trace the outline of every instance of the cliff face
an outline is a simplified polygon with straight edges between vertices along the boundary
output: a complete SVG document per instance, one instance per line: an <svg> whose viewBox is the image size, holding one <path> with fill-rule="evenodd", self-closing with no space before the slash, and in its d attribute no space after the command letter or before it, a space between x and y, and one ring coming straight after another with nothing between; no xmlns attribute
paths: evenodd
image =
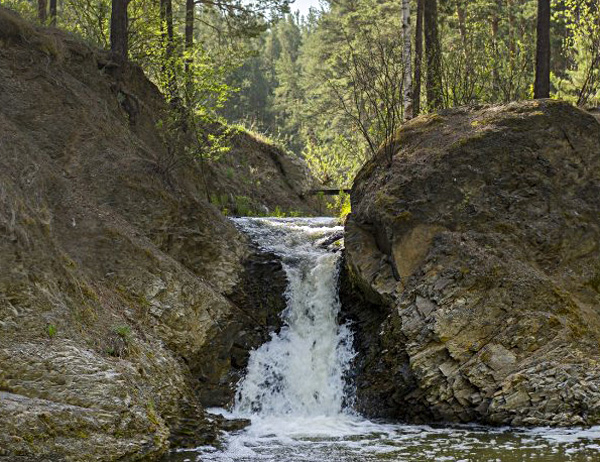
<svg viewBox="0 0 600 462"><path fill-rule="evenodd" d="M476 421L497 424L532 425L596 424L600 422L600 350L600 125L593 117L562 102L543 100L470 110L458 109L420 117L402 127L388 146L394 155L389 161L385 149L360 171L352 192L352 209L345 235L347 265L343 298L347 315L356 321L359 352L357 384L359 408L367 414L413 420Z"/></svg>
<svg viewBox="0 0 600 462"><path fill-rule="evenodd" d="M90 48L55 30L36 29L0 8L0 306L0 459L15 460L145 460L159 457L171 442L194 445L214 441L217 429L205 415L202 404L222 404L231 398L231 389L247 359L248 350L267 339L272 312L282 301L255 310L252 297L269 297L248 287L247 270L257 259L273 271L273 288L286 283L277 263L254 255L244 237L206 199L205 174L197 163L186 160L166 170L172 159L156 127L166 106L157 90L135 66L117 67L106 54ZM273 176L289 203L309 212L284 175ZM267 147L258 145L252 155L272 163Z"/></svg>

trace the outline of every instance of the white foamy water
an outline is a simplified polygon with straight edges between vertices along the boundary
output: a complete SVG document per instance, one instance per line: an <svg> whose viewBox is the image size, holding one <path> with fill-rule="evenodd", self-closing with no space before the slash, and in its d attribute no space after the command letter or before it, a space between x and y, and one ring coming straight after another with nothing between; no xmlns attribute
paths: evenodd
<svg viewBox="0 0 600 462"><path fill-rule="evenodd" d="M252 424L242 431L225 435L223 448L202 447L192 451L178 451L169 455L166 460L170 462L212 461L233 462L321 462L329 461L352 462L388 461L403 462L519 462L528 461L551 462L600 462L600 427L585 429L523 429L503 427L402 425L372 422L354 413L348 406L350 402L345 377L354 354L350 329L337 323L340 306L337 287L340 254L320 246L322 240L343 229L331 218L240 218L234 220L237 226L250 236L259 246L280 256L288 278L287 307L283 314L284 327L265 344L251 353L246 377L239 384L234 408L230 411L216 409L208 410L232 418L250 418Z"/></svg>
<svg viewBox="0 0 600 462"><path fill-rule="evenodd" d="M238 386L234 413L241 416L278 421L278 428L292 417L299 419L316 418L335 418L343 414L346 383L344 376L354 355L350 330L345 326L339 326L337 320L340 308L337 288L339 253L330 251L318 244L325 238L342 230L333 219L276 219L242 218L236 220L236 224L263 248L280 256L288 281L286 293L287 306L283 314L284 325L279 333L273 334L271 340L251 353L246 376Z"/></svg>

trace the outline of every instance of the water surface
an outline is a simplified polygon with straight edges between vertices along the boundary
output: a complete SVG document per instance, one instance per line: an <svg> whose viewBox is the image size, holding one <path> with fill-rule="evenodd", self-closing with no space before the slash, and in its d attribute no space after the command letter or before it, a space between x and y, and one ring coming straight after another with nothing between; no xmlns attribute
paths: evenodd
<svg viewBox="0 0 600 462"><path fill-rule="evenodd" d="M492 428L473 426L448 427L378 424L351 417L345 423L339 419L315 418L302 421L266 421L257 417L249 428L236 434L227 435L223 448L218 450L210 447L199 448L194 451L172 454L168 460L172 462L218 461L223 462L369 462L373 461L416 462L600 462L600 426L589 429L558 429L540 428L534 429Z"/></svg>

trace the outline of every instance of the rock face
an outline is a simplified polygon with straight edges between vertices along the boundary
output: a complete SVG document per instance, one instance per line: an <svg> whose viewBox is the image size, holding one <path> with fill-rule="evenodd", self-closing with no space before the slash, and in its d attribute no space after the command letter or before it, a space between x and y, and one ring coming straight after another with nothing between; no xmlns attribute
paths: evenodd
<svg viewBox="0 0 600 462"><path fill-rule="evenodd" d="M105 55L53 29L36 29L0 7L0 251L0 460L107 461L154 460L172 444L193 445L214 442L218 428L204 413L203 405L230 400L233 383L251 348L258 346L267 336L276 301L259 306L263 296L253 291L247 275L248 266L258 258L242 235L207 200L199 165L185 160L166 169L173 159L156 128L166 107L158 91L135 66L118 67ZM274 287L282 283L276 262L272 264ZM223 388L216 399L209 394L215 387ZM300 200L294 192L289 201Z"/></svg>
<svg viewBox="0 0 600 462"><path fill-rule="evenodd" d="M222 209L227 209L229 214L240 215L272 215L277 212L298 215L312 215L323 206L316 197L306 193L310 190L317 188L315 179L311 175L305 162L267 140L259 140L259 135L243 131L232 132L230 139L231 150L216 162L207 163L208 173L206 179L210 192L210 201Z"/></svg>
<svg viewBox="0 0 600 462"><path fill-rule="evenodd" d="M342 298L347 316L356 321L358 349L357 396L360 409L368 414L416 421L435 420L523 425L552 425L599 424L600 413L600 124L591 116L563 102L544 100L475 109L457 109L417 118L401 128L391 142L358 175L351 196L353 213L348 219L345 238L347 267Z"/></svg>

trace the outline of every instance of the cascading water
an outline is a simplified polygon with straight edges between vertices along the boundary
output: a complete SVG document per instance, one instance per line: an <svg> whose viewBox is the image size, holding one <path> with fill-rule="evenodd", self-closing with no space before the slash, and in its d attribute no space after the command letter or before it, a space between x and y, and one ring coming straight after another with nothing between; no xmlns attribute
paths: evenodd
<svg viewBox="0 0 600 462"><path fill-rule="evenodd" d="M336 323L340 307L337 291L339 252L328 251L321 243L342 230L332 218L238 218L233 221L262 248L279 255L288 278L287 307L283 313L284 327L265 344L251 353L246 376L239 384L234 408L231 413L221 409L211 410L231 418L250 418L252 424L242 431L225 435L223 448L201 447L191 452L183 450L172 453L167 460L171 462L213 461L228 462L322 462L329 461L352 462L374 462L383 459L397 462L468 461L495 462L521 462L525 460L551 462L595 462L600 446L600 427L588 429L522 429L469 426L438 427L374 423L359 416L346 407L348 396L344 378L353 357L351 333L347 327Z"/></svg>
<svg viewBox="0 0 600 462"><path fill-rule="evenodd" d="M340 306L338 295L339 252L332 252L319 245L320 241L341 230L333 219L326 218L310 219L270 219L243 218L235 220L236 224L263 248L278 255L288 278L287 307L283 314L284 325L278 334L273 334L271 340L251 353L246 376L239 385L234 410L239 415L257 415L263 417L295 417L336 416L342 413L345 399L345 374L353 357L351 333L347 327L337 322Z"/></svg>

